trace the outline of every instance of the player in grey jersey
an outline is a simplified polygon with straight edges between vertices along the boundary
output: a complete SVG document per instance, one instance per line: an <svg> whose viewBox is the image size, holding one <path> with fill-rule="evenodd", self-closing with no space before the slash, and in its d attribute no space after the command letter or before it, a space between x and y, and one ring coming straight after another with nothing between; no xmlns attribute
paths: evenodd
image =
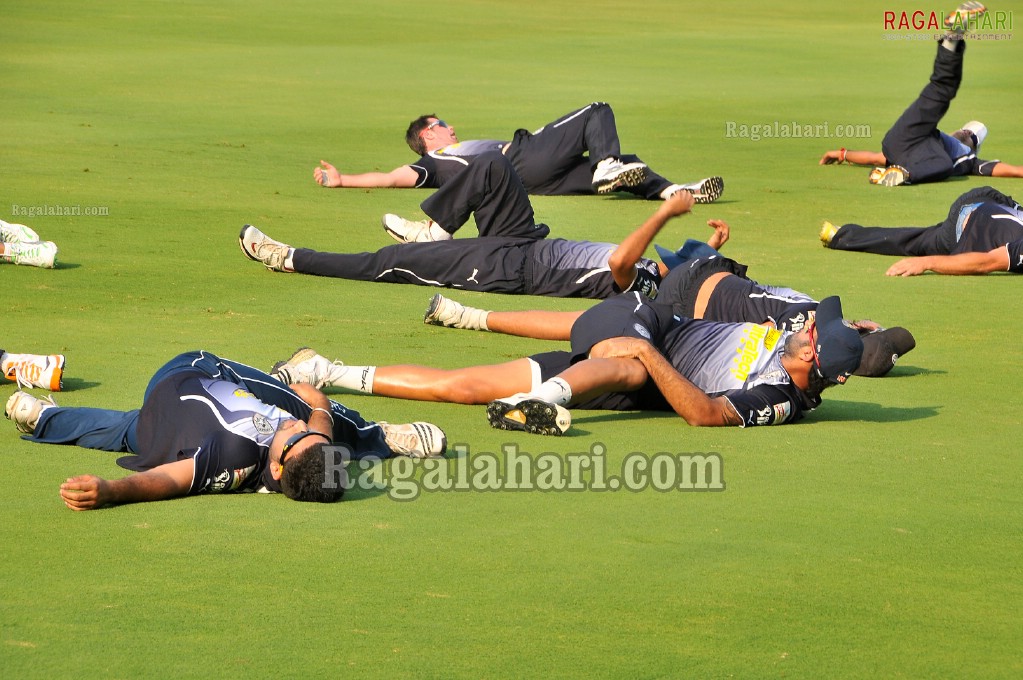
<svg viewBox="0 0 1023 680"><path fill-rule="evenodd" d="M723 180L718 176L687 184L676 184L653 172L636 156L622 155L613 112L608 103L595 102L567 114L532 133L522 129L515 132L512 140L482 140L460 141L453 126L431 114L413 120L406 133L406 142L421 159L387 172L344 174L324 160L314 171L314 180L323 187L352 187L439 188L471 164L477 155L490 151L496 151L508 156L530 195L573 195L626 191L648 199L665 199L682 189L692 192L700 203L710 203L723 193Z"/></svg>
<svg viewBox="0 0 1023 680"><path fill-rule="evenodd" d="M602 299L625 290L637 290L652 296L667 267L642 256L651 241L672 218L690 212L694 199L686 191L659 205L649 218L618 245L558 239L531 238L537 230L530 210L519 219L512 219L516 211L494 210L494 220L481 220L477 211L477 222L486 225L488 237L410 243L389 246L372 253L329 253L292 247L271 238L255 227L247 224L239 236L240 247L247 258L261 262L272 271L293 272L357 280L447 287L471 291ZM509 203L492 192L495 202L506 207ZM514 196L529 203L526 196L518 191ZM507 166L503 160L494 167Z"/></svg>
<svg viewBox="0 0 1023 680"><path fill-rule="evenodd" d="M843 323L839 299L831 297L820 304L814 324L797 333L786 333L755 324L731 324L675 318L670 308L633 293L606 300L587 311L573 327L571 352L549 352L496 365L447 370L421 366L345 366L304 350L275 366L275 374L286 380L398 398L488 405L488 418L493 426L545 434L563 434L572 420L564 406L618 410L673 410L693 426L752 426L795 422L820 403L820 392L829 384L843 384L859 364L863 348L858 332Z"/></svg>

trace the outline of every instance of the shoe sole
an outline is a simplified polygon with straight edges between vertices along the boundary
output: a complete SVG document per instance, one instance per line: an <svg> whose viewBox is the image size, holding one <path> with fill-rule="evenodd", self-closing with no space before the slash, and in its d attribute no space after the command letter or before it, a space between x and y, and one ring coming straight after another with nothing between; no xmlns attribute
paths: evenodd
<svg viewBox="0 0 1023 680"><path fill-rule="evenodd" d="M611 178L602 181L596 185L596 193L603 194L609 193L621 187L632 187L641 184L646 178L647 171L645 167L628 169Z"/></svg>
<svg viewBox="0 0 1023 680"><path fill-rule="evenodd" d="M238 239L240 248L247 258L254 261L260 261L259 259L249 252L245 245L244 238L246 231L256 227L247 224L243 226L242 230L240 231Z"/></svg>
<svg viewBox="0 0 1023 680"><path fill-rule="evenodd" d="M290 384L292 382L290 371L285 370L293 363L297 364L312 358L316 355L316 351L308 347L301 347L295 351L289 359L276 362L270 371L270 375L277 378L286 384ZM282 374L286 380L281 378L278 374Z"/></svg>
<svg viewBox="0 0 1023 680"><path fill-rule="evenodd" d="M386 222L386 215L381 218L381 223L386 234L394 240L399 243L405 244L409 242L405 237L389 228Z"/></svg>
<svg viewBox="0 0 1023 680"><path fill-rule="evenodd" d="M722 177L710 177L700 182L698 188L690 191L693 195L695 202L699 204L708 204L713 202L720 198L723 193L724 187L724 182Z"/></svg>
<svg viewBox="0 0 1023 680"><path fill-rule="evenodd" d="M960 16L964 17L957 25L965 27L973 19L987 12L987 8L980 2L967 2L960 5L953 11L952 15L945 18L944 25L945 29L952 29L957 24L957 20Z"/></svg>
<svg viewBox="0 0 1023 680"><path fill-rule="evenodd" d="M491 402L487 407L487 417L491 426L498 429L554 436L561 436L569 428L571 420L569 412L561 407L537 399L527 399L514 404L498 401Z"/></svg>
<svg viewBox="0 0 1023 680"><path fill-rule="evenodd" d="M438 293L432 297L423 318L424 324L442 326L444 325L435 315L442 299L442 295Z"/></svg>

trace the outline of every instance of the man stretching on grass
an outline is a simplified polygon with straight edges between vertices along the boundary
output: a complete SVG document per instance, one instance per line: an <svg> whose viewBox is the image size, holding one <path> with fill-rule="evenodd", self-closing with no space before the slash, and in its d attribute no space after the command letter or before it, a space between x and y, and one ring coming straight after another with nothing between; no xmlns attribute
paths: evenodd
<svg viewBox="0 0 1023 680"><path fill-rule="evenodd" d="M967 2L960 5L944 22L950 31L939 43L930 81L910 107L899 118L883 139L881 152L839 149L826 152L820 161L821 165L849 162L856 165L876 165L869 177L870 183L891 186L940 181L952 176L977 175L1000 177L1023 177L1023 167L995 161L980 160L977 155L987 133L987 127L978 121L970 121L951 135L941 132L937 127L960 87L966 45L964 34L969 24L987 10L980 2Z"/></svg>
<svg viewBox="0 0 1023 680"><path fill-rule="evenodd" d="M448 238L432 238L386 247L372 253L329 253L293 247L271 238L255 227L247 224L239 234L239 244L247 258L261 262L272 271L292 272L367 281L436 286L484 292L602 299L625 290L636 290L652 296L668 267L641 256L652 241L670 219L689 212L695 200L689 192L680 192L658 206L654 213L619 245L545 238L547 226L537 224L527 195L505 156L492 153L480 157L473 166L427 200L428 204L455 185L469 182L474 187L470 209L457 217L460 226L474 212L481 238L451 239L451 234L432 223L420 227L430 232L435 228ZM720 245L716 235L710 241Z"/></svg>
<svg viewBox="0 0 1023 680"><path fill-rule="evenodd" d="M555 195L601 194L622 190L649 199L666 199L680 190L691 191L699 203L709 203L721 196L724 186L721 177L711 177L689 184L674 184L653 172L636 156L622 155L613 112L608 103L595 102L568 114L532 133L522 129L515 131L512 141L486 140L459 141L453 126L431 114L420 116L411 123L406 133L406 142L420 160L385 173L343 174L324 160L314 171L314 180L323 187L358 187L439 188L473 162L475 157L488 151L497 151L507 156L530 194Z"/></svg>
<svg viewBox="0 0 1023 680"><path fill-rule="evenodd" d="M870 227L847 223L839 228L825 220L819 236L826 248L889 255L912 256L893 263L886 272L889 276L913 276L930 271L940 274L957 275L976 275L997 272L1023 273L1023 210L1014 199L990 187L981 187L967 192L954 201L944 222L928 227Z"/></svg>
<svg viewBox="0 0 1023 680"><path fill-rule="evenodd" d="M141 409L126 412L92 408L62 408L19 391L8 400L4 414L32 441L130 453L117 463L138 473L113 481L90 475L74 476L61 485L61 498L73 511L94 509L106 505L160 500L189 495L263 490L283 493L290 498L303 501L330 502L340 500L346 488L337 476L345 465L344 451L355 457L426 456L443 454L447 441L439 427L426 423L395 425L365 421L358 413L330 400L312 385L286 385L254 368L200 351L180 355L161 368L149 382Z"/></svg>
<svg viewBox="0 0 1023 680"><path fill-rule="evenodd" d="M820 302L814 323L799 333L787 333L755 324L730 324L673 317L671 307L652 302L633 292L603 301L584 313L572 327L572 350L539 354L501 364L448 370L419 366L348 366L331 362L307 347L274 366L273 373L285 381L309 383L398 398L488 405L488 419L492 427L553 435L565 433L572 420L564 405L584 409L674 411L692 426L755 426L796 422L821 403L821 391L831 384L843 384L859 365L863 349L859 333L842 321L841 303L835 296Z"/></svg>

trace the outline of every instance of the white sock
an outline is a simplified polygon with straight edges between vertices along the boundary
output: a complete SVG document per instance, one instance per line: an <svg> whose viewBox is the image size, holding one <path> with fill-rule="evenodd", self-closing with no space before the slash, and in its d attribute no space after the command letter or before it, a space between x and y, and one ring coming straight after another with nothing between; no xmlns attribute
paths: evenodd
<svg viewBox="0 0 1023 680"><path fill-rule="evenodd" d="M568 383L564 380L555 376L541 384L538 389L531 394L550 403L552 403L563 406L567 405L572 399L572 390Z"/></svg>
<svg viewBox="0 0 1023 680"><path fill-rule="evenodd" d="M437 241L450 240L453 238L451 233L445 230L438 224L432 220L430 220L430 224L428 232L432 241Z"/></svg>
<svg viewBox="0 0 1023 680"><path fill-rule="evenodd" d="M962 35L958 33L948 33L941 42L942 47L950 51L954 52L958 49L957 46L958 42L962 39Z"/></svg>
<svg viewBox="0 0 1023 680"><path fill-rule="evenodd" d="M295 248L289 248L288 253L285 259L284 258L283 266L285 270L292 272L294 271L294 262L293 260L295 252Z"/></svg>
<svg viewBox="0 0 1023 680"><path fill-rule="evenodd" d="M375 374L375 366L349 366L345 365L343 371L339 371L339 375L331 379L328 384L331 386L340 387L344 389L367 394L372 394Z"/></svg>

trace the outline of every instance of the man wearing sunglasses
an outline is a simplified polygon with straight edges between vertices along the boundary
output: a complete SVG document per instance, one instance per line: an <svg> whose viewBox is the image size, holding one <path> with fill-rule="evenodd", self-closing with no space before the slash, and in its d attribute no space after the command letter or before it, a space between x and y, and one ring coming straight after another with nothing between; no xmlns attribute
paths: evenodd
<svg viewBox="0 0 1023 680"><path fill-rule="evenodd" d="M676 184L653 172L635 155L622 155L613 112L608 103L595 102L568 114L532 133L524 129L516 130L512 140L480 140L460 141L453 126L431 113L413 120L406 133L406 142L420 160L385 173L342 174L332 165L324 161L314 171L314 179L323 187L354 187L439 188L469 165L475 157L488 151L498 151L508 157L529 193L537 195L582 195L626 191L647 199L665 199L679 190L691 191L699 203L710 203L723 193L723 180L719 177L711 177L689 184Z"/></svg>
<svg viewBox="0 0 1023 680"><path fill-rule="evenodd" d="M752 323L725 323L675 317L671 306L654 303L638 294L632 293L605 300L584 313L571 328L572 351L548 352L496 365L447 370L418 366L345 366L304 350L276 366L274 372L284 380L398 398L486 405L489 423L495 428L553 435L563 434L572 422L565 405L580 409L673 411L693 426L761 426L796 422L821 403L821 392L831 385L844 384L860 364L864 346L857 330L843 321L840 299L830 296L818 305L814 322L795 334Z"/></svg>
<svg viewBox="0 0 1023 680"><path fill-rule="evenodd" d="M366 421L356 412L330 400L311 385L288 386L260 370L202 351L183 353L161 368L151 379L140 409L126 412L92 408L62 408L18 391L7 402L6 414L31 441L130 453L118 460L118 464L137 473L120 479L106 480L89 474L69 478L61 487L61 497L72 510L88 510L111 504L151 501L196 494L256 491L281 492L292 499L327 503L340 500L345 490L344 466L349 458L441 455L447 445L443 431L427 422L396 425Z"/></svg>

